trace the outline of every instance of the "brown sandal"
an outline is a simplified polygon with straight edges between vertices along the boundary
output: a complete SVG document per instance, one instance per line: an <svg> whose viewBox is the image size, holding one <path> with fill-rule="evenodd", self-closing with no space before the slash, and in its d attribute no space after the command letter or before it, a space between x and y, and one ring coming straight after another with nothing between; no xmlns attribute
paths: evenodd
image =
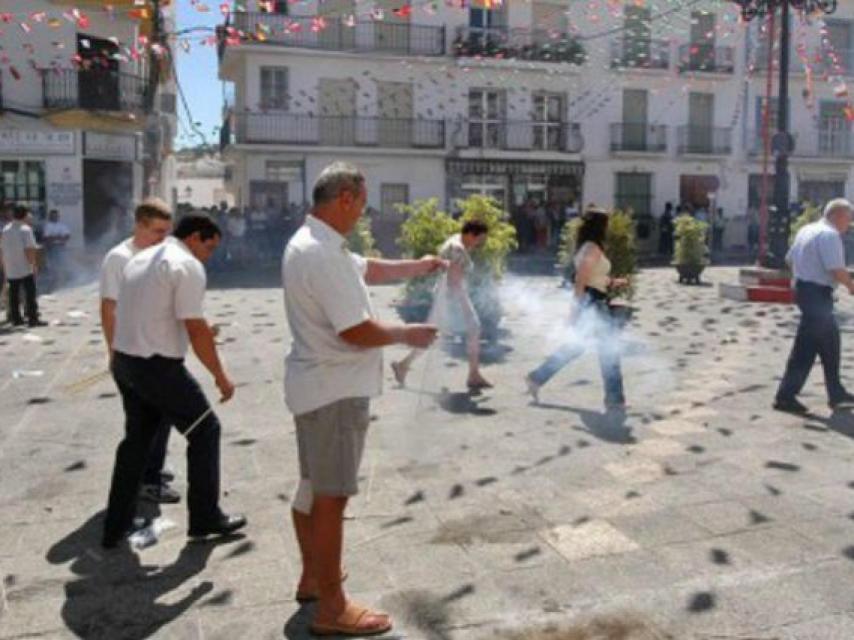
<svg viewBox="0 0 854 640"><path fill-rule="evenodd" d="M357 637L378 635L388 632L393 626L390 616L384 613L371 611L367 608L348 602L345 609L333 622L313 622L310 627L311 633L322 636L340 635ZM374 624L367 624L369 618L375 618ZM377 618L383 622L377 623Z"/></svg>

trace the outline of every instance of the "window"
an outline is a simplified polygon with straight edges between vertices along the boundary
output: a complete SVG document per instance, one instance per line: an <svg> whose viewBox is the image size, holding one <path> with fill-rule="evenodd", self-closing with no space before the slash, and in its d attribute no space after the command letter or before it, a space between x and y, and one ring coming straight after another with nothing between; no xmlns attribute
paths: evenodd
<svg viewBox="0 0 854 640"><path fill-rule="evenodd" d="M409 203L409 184L404 184L385 183L381 185L381 215L388 217L393 217L398 215L398 205L404 205Z"/></svg>
<svg viewBox="0 0 854 640"><path fill-rule="evenodd" d="M504 96L503 92L491 90L471 90L469 96L469 146L485 148L499 148L503 147L504 127Z"/></svg>
<svg viewBox="0 0 854 640"><path fill-rule="evenodd" d="M287 67L261 67L261 93L260 106L263 109L280 110L287 110L288 106L288 71Z"/></svg>
<svg viewBox="0 0 854 640"><path fill-rule="evenodd" d="M288 15L288 8L289 0L273 0L271 4L272 4L272 12L276 14L283 15Z"/></svg>
<svg viewBox="0 0 854 640"><path fill-rule="evenodd" d="M563 147L562 142L564 107L565 102L563 94L535 94L533 98L534 149L541 150L559 150Z"/></svg>
<svg viewBox="0 0 854 640"><path fill-rule="evenodd" d="M0 201L7 202L12 202L30 207L37 218L45 214L45 174L44 163L37 161L2 161L0 165Z"/></svg>
<svg viewBox="0 0 854 640"><path fill-rule="evenodd" d="M631 209L635 216L644 216L651 215L652 209L652 173L616 173L615 206L620 209Z"/></svg>

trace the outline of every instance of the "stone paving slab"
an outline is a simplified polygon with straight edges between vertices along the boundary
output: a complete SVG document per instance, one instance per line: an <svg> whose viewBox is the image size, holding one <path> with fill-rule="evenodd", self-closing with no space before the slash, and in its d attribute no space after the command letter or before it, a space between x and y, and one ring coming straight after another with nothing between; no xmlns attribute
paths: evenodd
<svg viewBox="0 0 854 640"><path fill-rule="evenodd" d="M360 481L362 490L347 511L347 588L359 601L387 608L398 622L391 637L442 640L497 638L501 631L562 624L629 640L679 639L846 640L854 636L854 415L828 412L818 369L803 395L814 414L802 419L769 410L797 317L793 308L720 301L714 287L680 287L669 269L642 272L623 363L630 408L624 421L602 413L598 362L590 353L554 378L535 407L524 394L523 376L558 342L557 320L566 316L567 293L551 278L510 278L507 283L505 334L485 355L486 373L497 387L475 398L463 393L464 367L457 356L435 349L417 362L409 389L396 389L387 370L385 394L372 405L373 421ZM155 545L132 554L105 554L97 546L113 454L121 433L121 409L112 380L92 378L105 369L92 286L44 298L45 316L56 324L33 333L0 331L0 577L0 640L23 638L306 639L312 610L292 600L300 563L288 514L297 476L293 423L283 407L281 387L288 336L280 292L264 287L211 290L207 306L212 319L223 323L223 354L240 387L234 402L221 406L224 507L247 512L251 523L244 535L217 545L186 545L184 505L162 506L160 515L174 523ZM178 489L185 490L184 445L176 434L169 449ZM392 318L397 288L374 289L374 300L383 317ZM734 269L708 269L710 283L734 279ZM854 372L854 355L843 334L844 372ZM840 299L845 332L850 329L854 303ZM190 364L212 396L213 386L196 363ZM403 352L390 348L386 363Z"/></svg>

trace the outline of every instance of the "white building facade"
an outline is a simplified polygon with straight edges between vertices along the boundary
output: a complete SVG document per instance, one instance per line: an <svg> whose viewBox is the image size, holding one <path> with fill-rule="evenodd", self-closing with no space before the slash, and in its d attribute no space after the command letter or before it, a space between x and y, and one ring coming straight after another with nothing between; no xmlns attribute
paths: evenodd
<svg viewBox="0 0 854 640"><path fill-rule="evenodd" d="M149 5L131 0L78 3L60 0L7 0L1 10L12 19L3 32L3 58L0 70L0 201L28 205L41 220L50 209L57 209L71 231L70 245L79 249L93 246L126 230L131 222L133 208L144 192L143 185L148 178L144 154L152 151L157 157L158 172L151 181L153 195L171 196L173 170L169 156L176 126L172 80L163 81L154 100L167 108L155 123L146 115L149 63L138 38L150 33L151 22L142 13ZM166 24L174 26L174 8L164 1ZM143 136L153 136L160 144L147 146Z"/></svg>
<svg viewBox="0 0 854 640"><path fill-rule="evenodd" d="M239 207L262 207L310 200L309 190L320 169L335 159L352 160L368 175L368 204L380 213L376 221L397 220L395 205L433 196L452 211L455 199L473 192L493 195L511 212L531 199L564 205L572 202L633 209L640 221L659 215L667 202L705 209L721 208L728 221L726 245L746 244L747 212L757 206L762 170L762 132L768 58L766 24L742 25L733 2L701 0L673 9L671 3L546 0L405 5L382 0L371 5L342 0L320 2L247 2L246 12L234 13L220 34L220 78L234 84L234 104L229 106L223 139L231 169L229 186ZM854 194L853 150L845 82L854 72L854 3L846 3L828 18L793 17L792 74L789 123L797 142L791 162L792 199L819 201L835 195Z"/></svg>

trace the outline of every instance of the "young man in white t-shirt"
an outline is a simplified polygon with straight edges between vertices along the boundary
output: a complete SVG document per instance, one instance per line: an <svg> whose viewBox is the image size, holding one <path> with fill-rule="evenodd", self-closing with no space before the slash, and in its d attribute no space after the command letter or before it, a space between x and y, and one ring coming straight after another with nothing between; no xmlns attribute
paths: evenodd
<svg viewBox="0 0 854 640"><path fill-rule="evenodd" d="M20 293L24 291L24 303L27 322L30 327L46 326L47 322L40 321L37 301L36 278L38 272L37 253L38 247L33 230L29 223L30 219L30 210L23 206L17 206L13 212L13 219L3 229L0 238L0 255L2 256L3 268L9 287L7 314L8 321L13 325L18 326L24 324L20 308Z"/></svg>
<svg viewBox="0 0 854 640"><path fill-rule="evenodd" d="M102 329L110 360L112 360L112 346L115 329L116 307L123 277L124 268L131 259L142 250L161 243L168 235L172 227L172 214L167 204L160 199L151 198L144 201L136 208L133 235L112 248L103 259L100 277L100 314ZM163 424L150 452L141 490L140 497L156 503L175 503L180 501L180 495L168 485L174 476L165 467L171 425L167 422Z"/></svg>
<svg viewBox="0 0 854 640"><path fill-rule="evenodd" d="M126 265L119 294L113 343L112 373L121 393L126 417L125 437L117 448L102 541L105 548L117 547L132 526L138 493L150 448L164 422L172 423L187 439L189 537L194 538L230 534L246 525L244 516L228 516L220 508L220 424L201 387L183 363L190 345L202 364L212 375L225 403L234 395L234 388L219 358L214 340L215 332L204 318L203 305L206 286L204 263L212 256L221 238L219 227L207 216L191 214L182 218L172 236L160 244L141 251Z"/></svg>

